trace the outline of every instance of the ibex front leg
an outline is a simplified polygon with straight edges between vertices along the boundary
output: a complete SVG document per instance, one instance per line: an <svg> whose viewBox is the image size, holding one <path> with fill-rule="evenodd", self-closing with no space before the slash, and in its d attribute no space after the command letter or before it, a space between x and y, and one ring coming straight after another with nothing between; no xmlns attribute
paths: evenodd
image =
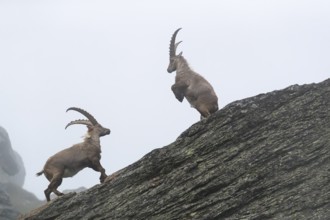
<svg viewBox="0 0 330 220"><path fill-rule="evenodd" d="M171 89L173 92L176 98L181 102L183 101L185 94L185 92L188 86L186 83L182 82L178 82L173 85L172 85Z"/></svg>
<svg viewBox="0 0 330 220"><path fill-rule="evenodd" d="M99 158L94 158L92 161L92 165L91 167L92 169L101 173L100 177L100 181L102 184L105 180L107 176L105 172L105 170L100 163L100 162Z"/></svg>

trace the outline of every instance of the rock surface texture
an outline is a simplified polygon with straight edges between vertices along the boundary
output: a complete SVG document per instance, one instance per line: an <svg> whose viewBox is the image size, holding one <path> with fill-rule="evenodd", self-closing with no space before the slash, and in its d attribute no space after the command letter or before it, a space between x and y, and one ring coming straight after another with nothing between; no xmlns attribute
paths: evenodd
<svg viewBox="0 0 330 220"><path fill-rule="evenodd" d="M207 119L193 125L179 136L175 142L167 146L152 151L135 163L109 176L104 184L97 185L79 194L71 193L56 199L24 216L20 219L144 219L252 219L329 219L330 215L330 78L322 83L299 86L295 85L282 90L260 95L231 103Z"/></svg>

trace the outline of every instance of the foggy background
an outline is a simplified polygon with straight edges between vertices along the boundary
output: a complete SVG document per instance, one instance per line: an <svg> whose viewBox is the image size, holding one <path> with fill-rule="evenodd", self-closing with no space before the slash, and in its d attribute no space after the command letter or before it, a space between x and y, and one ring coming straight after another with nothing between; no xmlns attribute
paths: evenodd
<svg viewBox="0 0 330 220"><path fill-rule="evenodd" d="M73 111L66 113L66 109L73 106L82 108L93 114L102 125L111 129L112 133L102 138L102 163L108 175L134 162L153 149L162 147L171 143L188 127L199 120L199 113L190 107L186 100L182 104L176 100L170 88L174 81L175 73L167 74L168 48L171 36L177 28L182 27L176 39L184 41L178 48L194 70L204 76L213 86L219 98L220 108L236 100L283 88L293 84L303 84L323 81L330 76L330 1L305 0L204 0L171 0L163 1L141 0L108 1L104 0L60 0L18 1L0 0L0 92L1 111L0 124L8 131L13 147L23 158L27 174L24 187L44 200L43 191L49 183L44 176L36 178L35 173L41 170L48 157L61 150L81 141L86 131L86 126L77 125L64 129L68 122L85 117ZM73 189L81 186L90 187L99 183L99 173L86 168L73 178L65 178L58 190Z"/></svg>

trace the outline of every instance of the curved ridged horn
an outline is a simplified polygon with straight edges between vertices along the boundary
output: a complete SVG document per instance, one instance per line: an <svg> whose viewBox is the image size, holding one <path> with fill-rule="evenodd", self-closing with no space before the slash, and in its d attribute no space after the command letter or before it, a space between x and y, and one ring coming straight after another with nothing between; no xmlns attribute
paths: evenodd
<svg viewBox="0 0 330 220"><path fill-rule="evenodd" d="M169 50L170 58L174 57L176 54L176 48L177 46L180 42L176 44L175 43L177 33L183 28L180 28L176 30L173 34L170 42L170 46Z"/></svg>
<svg viewBox="0 0 330 220"><path fill-rule="evenodd" d="M175 53L177 49L177 48L180 43L182 43L182 41L180 41L176 43L175 46Z"/></svg>
<svg viewBox="0 0 330 220"><path fill-rule="evenodd" d="M84 115L92 124L93 125L94 125L98 124L97 120L89 113L86 111L82 109L75 107L71 107L67 109L67 111L72 110L76 111Z"/></svg>
<svg viewBox="0 0 330 220"><path fill-rule="evenodd" d="M94 125L88 120L79 119L79 120L72 121L66 125L65 129L70 126L76 124L80 124L90 126Z"/></svg>

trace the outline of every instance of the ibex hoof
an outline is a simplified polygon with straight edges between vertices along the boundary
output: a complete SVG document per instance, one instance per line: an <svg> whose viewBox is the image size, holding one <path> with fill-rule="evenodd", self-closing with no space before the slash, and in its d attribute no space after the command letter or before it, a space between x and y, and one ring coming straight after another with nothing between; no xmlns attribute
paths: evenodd
<svg viewBox="0 0 330 220"><path fill-rule="evenodd" d="M100 178L100 182L103 183L107 177L106 175L101 177Z"/></svg>

